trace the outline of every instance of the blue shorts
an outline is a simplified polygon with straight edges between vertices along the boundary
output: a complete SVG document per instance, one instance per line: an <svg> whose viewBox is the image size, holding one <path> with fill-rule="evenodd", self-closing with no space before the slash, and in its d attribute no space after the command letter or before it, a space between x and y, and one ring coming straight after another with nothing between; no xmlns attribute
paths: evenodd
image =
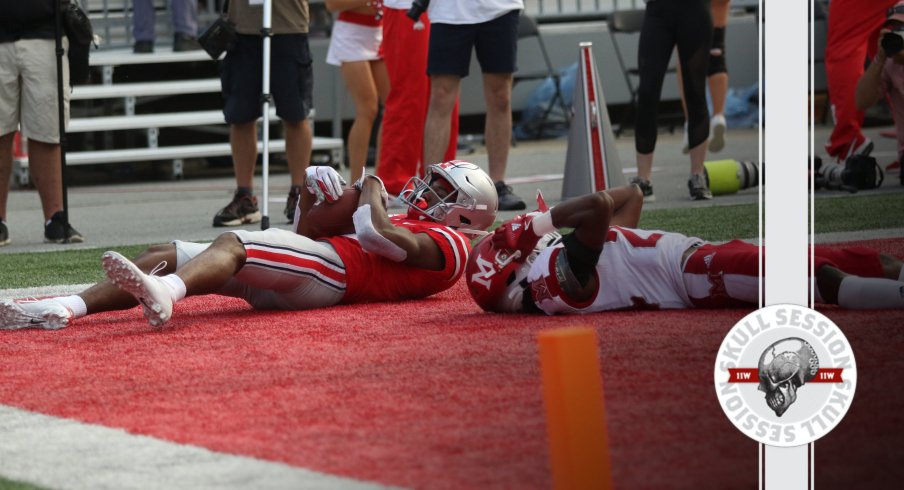
<svg viewBox="0 0 904 490"><path fill-rule="evenodd" d="M284 121L299 122L307 118L312 108L312 88L313 82L312 63L307 34L284 34L271 36L270 90L278 117ZM262 116L262 40L260 36L238 34L235 44L227 53L220 67L222 93L225 100L224 113L226 122L232 124L252 122Z"/></svg>
<svg viewBox="0 0 904 490"><path fill-rule="evenodd" d="M493 20L477 24L450 24L432 23L430 32L427 75L456 75L463 78L468 76L472 46L475 51L483 73L510 74L516 71L517 38L520 10L513 10Z"/></svg>

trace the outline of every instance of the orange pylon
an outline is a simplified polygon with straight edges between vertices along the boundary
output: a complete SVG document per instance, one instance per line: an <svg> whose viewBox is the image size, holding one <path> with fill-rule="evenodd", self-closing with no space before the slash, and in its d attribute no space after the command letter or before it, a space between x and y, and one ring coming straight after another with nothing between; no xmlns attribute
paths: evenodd
<svg viewBox="0 0 904 490"><path fill-rule="evenodd" d="M582 489L609 490L613 488L610 463L601 371L600 367L596 332L590 328L572 327L541 332L538 336L542 381L546 413L554 489Z"/></svg>

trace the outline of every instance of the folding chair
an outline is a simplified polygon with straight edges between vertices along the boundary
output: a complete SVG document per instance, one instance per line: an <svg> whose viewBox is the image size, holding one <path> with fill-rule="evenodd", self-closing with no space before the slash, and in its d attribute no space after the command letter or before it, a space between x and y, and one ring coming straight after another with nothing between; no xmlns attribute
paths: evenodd
<svg viewBox="0 0 904 490"><path fill-rule="evenodd" d="M534 135L534 140L542 137L544 127L548 124L554 107L558 106L562 112L555 122L567 126L569 122L569 109L566 104L561 89L561 75L553 66L547 51L541 34L534 19L527 15L522 15L519 22L518 37L519 42L529 38L535 38L543 61L539 68L532 70L517 71L513 77L513 86L521 81L530 80L544 80L550 77L554 84L554 95L544 110L540 122Z"/></svg>
<svg viewBox="0 0 904 490"><path fill-rule="evenodd" d="M621 132L629 125L636 113L637 97L639 81L639 69L635 67L628 67L618 39L634 35L640 32L643 25L645 10L641 9L634 10L622 10L612 12L609 18L609 31L612 44L630 94L630 100L627 109L622 113L619 124L614 130L615 136L620 136ZM673 65L667 69L666 74L677 72ZM633 82L636 77L638 83Z"/></svg>

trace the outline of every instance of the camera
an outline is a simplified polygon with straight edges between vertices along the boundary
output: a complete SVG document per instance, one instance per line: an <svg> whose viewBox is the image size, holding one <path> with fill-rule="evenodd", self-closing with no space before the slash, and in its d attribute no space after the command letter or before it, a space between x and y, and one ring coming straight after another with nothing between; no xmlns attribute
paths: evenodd
<svg viewBox="0 0 904 490"><path fill-rule="evenodd" d="M419 18L427 10L429 6L430 0L414 0L409 10L405 14L415 22L418 22Z"/></svg>
<svg viewBox="0 0 904 490"><path fill-rule="evenodd" d="M824 165L818 156L815 160L815 178L814 185L816 189L825 188L829 190L842 190L850 192L866 189L873 189L881 186L884 179L884 174L876 159L868 155L856 154L847 158L843 164L832 164Z"/></svg>
<svg viewBox="0 0 904 490"><path fill-rule="evenodd" d="M891 31L883 34L881 40L881 46L887 57L892 57L904 49L904 32L898 31Z"/></svg>
<svg viewBox="0 0 904 490"><path fill-rule="evenodd" d="M213 60L217 60L225 52L232 48L234 45L236 37L235 25L221 16L216 19L198 38L198 42Z"/></svg>

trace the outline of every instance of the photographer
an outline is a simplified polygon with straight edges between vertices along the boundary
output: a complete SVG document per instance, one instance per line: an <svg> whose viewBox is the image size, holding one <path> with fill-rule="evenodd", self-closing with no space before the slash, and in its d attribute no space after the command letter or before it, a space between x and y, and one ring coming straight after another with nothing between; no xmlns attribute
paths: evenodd
<svg viewBox="0 0 904 490"><path fill-rule="evenodd" d="M0 0L0 77L0 246L8 244L10 240L5 220L12 164L12 151L15 132L19 129L28 142L29 172L41 199L44 217L44 241L50 243L80 243L84 239L76 230L67 225L63 209L60 132L57 86L58 81L55 33L54 0L34 0L27 2L15 0ZM64 62L62 68L64 119L68 121L70 89L68 63ZM63 35L62 47L68 53L69 40ZM68 7L68 0L60 0L59 9Z"/></svg>
<svg viewBox="0 0 904 490"><path fill-rule="evenodd" d="M880 33L879 48L873 61L858 81L855 93L856 108L862 111L876 103L882 96L888 100L896 122L896 127L899 161L904 157L904 0L890 8ZM902 173L902 184L904 184L904 173Z"/></svg>
<svg viewBox="0 0 904 490"><path fill-rule="evenodd" d="M263 23L263 4L254 0L231 0L228 6L228 20L233 23L237 34L234 45L229 48L220 68L222 92L225 104L223 112L230 129L230 142L237 188L233 200L213 216L213 227L234 226L260 222L262 218L252 191L257 154L257 119L262 115L263 41L261 30ZM305 181L305 171L310 162L313 136L309 115L312 108L313 72L308 38L309 18L308 0L277 0L272 3L270 67L270 92L284 130L291 185L284 212L289 223L293 221L295 208Z"/></svg>

